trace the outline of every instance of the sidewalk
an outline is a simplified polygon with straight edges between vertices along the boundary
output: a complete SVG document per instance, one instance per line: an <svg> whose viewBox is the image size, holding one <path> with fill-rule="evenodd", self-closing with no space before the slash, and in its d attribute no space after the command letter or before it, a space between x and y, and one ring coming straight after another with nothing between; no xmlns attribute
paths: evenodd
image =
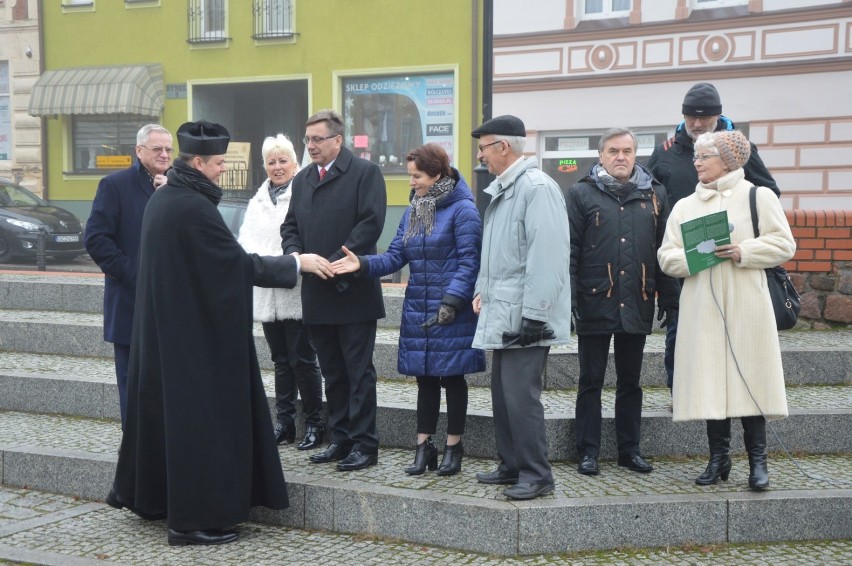
<svg viewBox="0 0 852 566"><path fill-rule="evenodd" d="M249 523L240 525L238 542L216 547L171 547L167 545L163 521L146 522L125 511L117 511L103 504L24 489L0 488L0 562L70 566L90 566L110 564L152 564L173 565L319 564L332 565L393 564L397 566L432 564L508 565L571 564L595 565L702 564L842 565L852 563L852 541L782 543L759 545L720 545L684 548L626 550L558 555L541 555L518 558L497 558L479 554L370 538Z"/></svg>

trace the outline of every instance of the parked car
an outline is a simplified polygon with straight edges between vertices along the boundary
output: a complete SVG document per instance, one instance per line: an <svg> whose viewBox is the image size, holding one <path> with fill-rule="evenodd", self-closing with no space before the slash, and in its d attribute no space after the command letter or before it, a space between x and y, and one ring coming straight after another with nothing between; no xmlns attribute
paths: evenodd
<svg viewBox="0 0 852 566"><path fill-rule="evenodd" d="M0 262L5 262L14 257L35 258L37 252L40 229L44 230L44 243L45 255L51 256L60 261L70 261L86 252L83 241L83 232L80 221L73 213L53 205L21 186L7 179L0 178Z"/></svg>
<svg viewBox="0 0 852 566"><path fill-rule="evenodd" d="M243 198L223 198L218 205L218 209L228 227L231 231L235 238L239 236L239 231L244 219L246 210L248 204L248 200Z"/></svg>

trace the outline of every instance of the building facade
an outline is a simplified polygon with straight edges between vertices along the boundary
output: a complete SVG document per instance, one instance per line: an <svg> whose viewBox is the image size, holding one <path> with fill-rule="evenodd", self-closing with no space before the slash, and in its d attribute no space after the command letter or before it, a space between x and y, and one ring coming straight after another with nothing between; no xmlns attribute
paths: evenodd
<svg viewBox="0 0 852 566"><path fill-rule="evenodd" d="M761 156L779 184L785 209L826 210L852 210L852 53L852 1L842 0L534 0L520 13L512 0L495 0L494 85L494 114L512 113L523 117L530 132L527 150L541 159L544 167L565 188L577 180L597 158L597 140L602 132L612 126L630 127L638 134L640 159L647 159L656 144L672 135L679 121L684 93L696 82L712 82L722 97L723 112L758 145Z"/></svg>
<svg viewBox="0 0 852 566"><path fill-rule="evenodd" d="M0 0L0 176L17 182L40 195L43 189L41 143L41 119L28 115L31 88L40 74L41 50L39 40L38 11L38 0Z"/></svg>
<svg viewBox="0 0 852 566"><path fill-rule="evenodd" d="M160 122L174 132L184 121L202 119L223 123L231 133L227 173L221 180L224 189L254 191L265 178L260 153L263 138L282 132L290 137L302 156L305 119L318 109L333 108L341 112L346 124L345 144L357 154L380 165L385 173L390 211L382 241L389 242L410 195L404 155L415 146L432 141L444 145L465 177L472 171L473 140L468 136L479 116L480 1L438 0L407 3L403 11L396 0L349 1L269 0L67 0L42 4L46 69L34 87L29 113L45 118L51 200L86 218L100 177L131 164L137 128L148 122Z"/></svg>

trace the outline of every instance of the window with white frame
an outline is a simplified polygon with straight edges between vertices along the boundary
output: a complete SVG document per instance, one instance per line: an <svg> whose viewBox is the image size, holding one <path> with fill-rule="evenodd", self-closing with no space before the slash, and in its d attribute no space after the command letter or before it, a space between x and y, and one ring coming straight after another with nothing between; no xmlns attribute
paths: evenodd
<svg viewBox="0 0 852 566"><path fill-rule="evenodd" d="M747 5L749 0L694 0L694 9L708 9L741 5Z"/></svg>
<svg viewBox="0 0 852 566"><path fill-rule="evenodd" d="M599 161L598 143L605 130L591 131L544 132L539 134L541 165L542 170L555 180L564 191L568 189L589 173L591 167ZM650 157L655 146L663 142L671 135L666 127L632 130L637 139L637 161L645 164Z"/></svg>
<svg viewBox="0 0 852 566"><path fill-rule="evenodd" d="M188 39L189 43L198 43L227 40L227 0L188 0L187 10L189 30Z"/></svg>
<svg viewBox="0 0 852 566"><path fill-rule="evenodd" d="M130 166L135 155L136 135L141 126L156 120L150 117L128 114L109 114L105 115L76 115L71 117L72 151L72 172L77 173L100 172L113 169L122 169Z"/></svg>
<svg viewBox="0 0 852 566"><path fill-rule="evenodd" d="M254 0L253 8L254 16L254 39L262 39L289 37L293 35L292 20L293 0Z"/></svg>
<svg viewBox="0 0 852 566"><path fill-rule="evenodd" d="M631 8L631 0L581 0L581 6L582 12L580 15L581 19L609 18L614 17L623 17L628 15Z"/></svg>

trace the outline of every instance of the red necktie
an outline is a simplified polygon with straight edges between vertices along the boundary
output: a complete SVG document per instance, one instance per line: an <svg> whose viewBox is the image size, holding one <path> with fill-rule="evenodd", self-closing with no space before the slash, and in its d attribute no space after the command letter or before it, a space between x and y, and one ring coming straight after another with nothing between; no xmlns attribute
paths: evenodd
<svg viewBox="0 0 852 566"><path fill-rule="evenodd" d="M319 178L321 182L324 178L327 172L325 168L320 168L319 173Z"/></svg>

